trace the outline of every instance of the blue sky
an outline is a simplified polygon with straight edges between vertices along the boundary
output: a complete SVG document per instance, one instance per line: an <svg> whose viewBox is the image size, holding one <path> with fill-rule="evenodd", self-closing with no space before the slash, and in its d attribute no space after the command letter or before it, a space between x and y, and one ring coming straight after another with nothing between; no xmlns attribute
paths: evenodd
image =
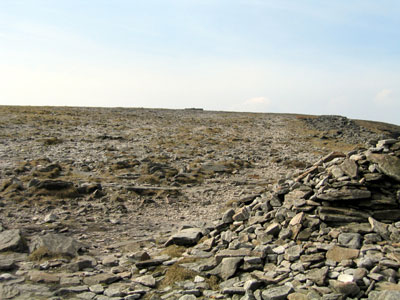
<svg viewBox="0 0 400 300"><path fill-rule="evenodd" d="M400 124L400 1L342 0L331 1L247 0L174 0L168 1L86 0L0 0L0 104L33 105L106 106L150 107L167 108L201 107L211 110L221 110L321 114L339 114L353 118L375 120Z"/></svg>

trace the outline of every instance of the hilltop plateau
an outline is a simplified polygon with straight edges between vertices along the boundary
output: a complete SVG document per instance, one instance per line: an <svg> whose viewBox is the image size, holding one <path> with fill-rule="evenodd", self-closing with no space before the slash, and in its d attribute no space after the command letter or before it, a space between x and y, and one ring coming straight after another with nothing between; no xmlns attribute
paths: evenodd
<svg viewBox="0 0 400 300"><path fill-rule="evenodd" d="M320 116L289 114L221 112L193 109L177 110L133 108L33 107L0 106L0 299L216 299L373 299L383 300L400 295L399 275L400 261L400 141L400 126L330 115Z"/></svg>

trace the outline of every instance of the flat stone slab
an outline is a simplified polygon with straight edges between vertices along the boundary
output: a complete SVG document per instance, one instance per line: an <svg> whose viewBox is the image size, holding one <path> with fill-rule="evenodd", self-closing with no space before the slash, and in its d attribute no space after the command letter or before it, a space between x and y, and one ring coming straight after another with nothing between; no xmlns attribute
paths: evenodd
<svg viewBox="0 0 400 300"><path fill-rule="evenodd" d="M333 261L340 262L344 260L353 259L358 257L360 251L357 249L351 249L337 246L333 246L326 254L326 258Z"/></svg>
<svg viewBox="0 0 400 300"><path fill-rule="evenodd" d="M134 282L139 283L145 286L153 288L156 284L156 282L155 278L151 275L146 275L139 277L130 279Z"/></svg>
<svg viewBox="0 0 400 300"><path fill-rule="evenodd" d="M373 211L372 217L375 219L380 220L387 220L393 222L400 220L400 209L387 209L383 210L377 210Z"/></svg>
<svg viewBox="0 0 400 300"><path fill-rule="evenodd" d="M220 251L214 256L218 264L219 263L221 262L223 258L241 257L250 256L251 254L251 250L249 249L239 249L235 250L229 249L225 249Z"/></svg>
<svg viewBox="0 0 400 300"><path fill-rule="evenodd" d="M33 271L29 273L29 278L32 282L39 283L59 283L60 279L60 276L57 274L48 273L40 271Z"/></svg>
<svg viewBox="0 0 400 300"><path fill-rule="evenodd" d="M289 286L282 286L278 287L272 288L267 289L262 292L262 299L265 300L283 300L287 299L287 297L293 290L293 288Z"/></svg>
<svg viewBox="0 0 400 300"><path fill-rule="evenodd" d="M321 193L317 193L317 199L321 200L330 201L352 200L365 199L367 199L371 197L371 192L367 190L355 189L348 189L344 188L344 189L337 190L339 189L329 189Z"/></svg>
<svg viewBox="0 0 400 300"><path fill-rule="evenodd" d="M171 236L165 244L165 246L168 246L173 244L177 245L186 246L192 246L194 245L200 240L203 235L203 230L199 228L188 228L182 230L175 234Z"/></svg>
<svg viewBox="0 0 400 300"><path fill-rule="evenodd" d="M110 284L117 281L121 279L121 277L117 275L113 274L106 273L102 273L102 274L95 275L93 276L87 277L83 279L84 283L90 286L90 285L103 284Z"/></svg>
<svg viewBox="0 0 400 300"><path fill-rule="evenodd" d="M303 199L312 191L308 190L304 191L299 189L297 189L290 192L284 196L285 201L289 201L293 202L299 199Z"/></svg>
<svg viewBox="0 0 400 300"><path fill-rule="evenodd" d="M165 259L150 259L148 260L140 261L135 263L135 264L138 269L142 269L150 267L157 266L162 264L167 260Z"/></svg>
<svg viewBox="0 0 400 300"><path fill-rule="evenodd" d="M300 258L301 262L308 263L313 263L321 261L325 259L325 257L324 253L313 253L315 254L302 255Z"/></svg>

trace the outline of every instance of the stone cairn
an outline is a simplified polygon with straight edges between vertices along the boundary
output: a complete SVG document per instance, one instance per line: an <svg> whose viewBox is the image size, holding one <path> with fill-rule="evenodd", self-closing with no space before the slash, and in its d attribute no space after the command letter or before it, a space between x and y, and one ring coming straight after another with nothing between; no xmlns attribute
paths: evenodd
<svg viewBox="0 0 400 300"><path fill-rule="evenodd" d="M219 292L201 291L207 298L272 300L287 299L377 299L381 300L400 299L399 267L400 263L400 140L390 139L379 141L374 148L353 151L347 154L332 152L294 179L281 182L270 192L240 200L236 208L227 210L219 221L208 229L186 228L171 237L166 244L195 245L186 252L190 256L202 258L201 262L189 263L184 266L200 273L205 277L215 275L221 280Z"/></svg>

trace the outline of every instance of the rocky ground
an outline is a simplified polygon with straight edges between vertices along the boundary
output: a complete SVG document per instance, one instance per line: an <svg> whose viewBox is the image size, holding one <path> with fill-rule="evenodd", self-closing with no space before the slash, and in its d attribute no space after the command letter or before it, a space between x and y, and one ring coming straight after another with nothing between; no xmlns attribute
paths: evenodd
<svg viewBox="0 0 400 300"><path fill-rule="evenodd" d="M212 112L194 109L174 110L111 108L74 108L0 107L0 299L287 299L332 299L380 297L379 290L397 290L398 258L398 225L399 179L384 167L380 155L394 159L399 156L397 138L400 134L400 128L389 124L352 120L338 116L313 116ZM346 258L334 256L335 252L350 253ZM384 165L396 166L397 160ZM354 230L354 223L362 224Z"/></svg>

